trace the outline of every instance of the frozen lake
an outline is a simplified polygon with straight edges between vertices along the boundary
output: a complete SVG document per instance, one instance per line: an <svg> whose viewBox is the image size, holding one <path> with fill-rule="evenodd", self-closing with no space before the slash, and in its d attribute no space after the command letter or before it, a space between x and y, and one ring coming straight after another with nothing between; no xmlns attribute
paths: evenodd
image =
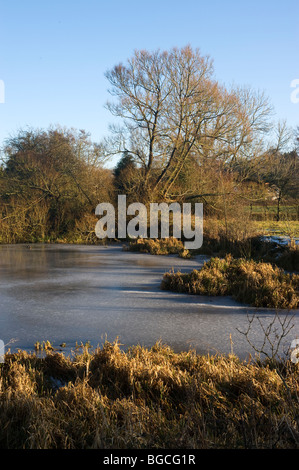
<svg viewBox="0 0 299 470"><path fill-rule="evenodd" d="M150 348L158 339L168 344L177 352L191 348L201 353L227 353L231 351L231 337L233 344L233 351L242 358L253 352L244 336L237 330L246 331L248 324L248 317L257 314L266 326L273 320L275 312L268 309L257 309L239 304L231 298L192 296L159 290L163 274L171 268L187 271L202 266L205 257L188 260L178 258L126 252L119 246L46 245L36 244L29 249L26 245L0 245L0 339L14 351L19 348L33 351L35 342L49 340L57 347L62 343L67 343L66 352L74 348L76 343L89 341L94 348L106 340L113 341L118 337L124 348L138 343ZM282 311L281 315L295 316L290 323L295 325L281 347L286 350L294 339L299 336L298 310L289 312ZM254 320L250 338L257 347L264 337L258 322Z"/></svg>

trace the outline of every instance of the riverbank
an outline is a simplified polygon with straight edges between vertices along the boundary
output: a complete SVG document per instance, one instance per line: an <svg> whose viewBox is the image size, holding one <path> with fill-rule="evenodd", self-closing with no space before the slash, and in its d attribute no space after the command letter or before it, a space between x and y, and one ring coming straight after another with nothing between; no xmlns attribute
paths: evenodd
<svg viewBox="0 0 299 470"><path fill-rule="evenodd" d="M240 259L235 259L227 255L224 259L216 258L212 258L199 270L194 270L190 273L171 272L164 274L161 286L162 289L178 292L183 292L191 294L200 295L223 296L230 295L237 300L251 305L257 307L262 307L280 309L295 309L299 307L299 275L285 273L283 269L273 266L269 263L256 262L252 260Z"/></svg>
<svg viewBox="0 0 299 470"><path fill-rule="evenodd" d="M1 415L0 448L81 449L92 448L111 449L170 448L177 449L256 448L299 448L299 436L298 365L286 360L280 363L241 361L234 355L199 355L191 351L177 354L169 347L158 343L150 349L135 345L126 352L121 350L118 343L105 342L102 347L91 353L85 346L71 358L49 351L44 358L21 351L15 354L6 354L5 363L0 365L0 411Z"/></svg>
<svg viewBox="0 0 299 470"><path fill-rule="evenodd" d="M257 309L237 301L228 296L197 296L180 293L163 291L160 287L163 276L171 268L182 273L200 269L209 258L201 255L188 260L176 256L153 256L146 254L123 251L121 245L109 246L95 246L56 244L34 244L29 250L26 245L0 245L0 268L1 338L15 352L19 349L32 351L36 342L41 342L46 338L57 348L65 341L67 350L75 347L76 341L85 343L89 341L95 347L107 339L112 342L118 336L125 348L135 344L151 347L160 338L177 352L194 349L201 354L227 353L231 351L231 337L234 344L234 353L243 359L254 352L241 332L247 331L249 318L260 317L265 329L272 324L276 314L275 309ZM282 321L286 316L292 318L294 328L281 344L281 356L299 334L298 310L286 311L277 311ZM257 346L263 343L263 333L257 320L251 324L250 338ZM276 320L275 326L281 333L281 325Z"/></svg>
<svg viewBox="0 0 299 470"><path fill-rule="evenodd" d="M259 262L271 263L273 266L277 266L287 271L295 272L299 272L299 249L298 238L293 238L265 235L256 235L239 240L236 238L231 239L221 234L214 235L211 233L204 236L202 248L195 250L189 250L185 249L183 241L171 237L167 239L138 239L133 241L129 241L124 247L125 250L133 252L148 253L155 255L168 255L175 254L180 257L188 259L200 254L212 257L218 257L223 258L229 254L235 258L242 258Z"/></svg>

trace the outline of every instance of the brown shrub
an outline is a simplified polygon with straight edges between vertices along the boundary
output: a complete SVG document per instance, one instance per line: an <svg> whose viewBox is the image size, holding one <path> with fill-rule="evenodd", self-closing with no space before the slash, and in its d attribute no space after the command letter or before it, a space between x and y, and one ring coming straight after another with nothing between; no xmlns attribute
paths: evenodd
<svg viewBox="0 0 299 470"><path fill-rule="evenodd" d="M256 262L252 260L238 259L233 259L230 255L223 259L217 258L213 258L209 261L205 263L203 267L200 271L194 269L191 273L169 272L164 275L161 285L161 289L193 294L218 296L219 295L231 295L237 300L257 307L282 308L294 309L298 307L299 303L298 289L299 287L299 275L285 273L282 269L275 267L268 263Z"/></svg>
<svg viewBox="0 0 299 470"><path fill-rule="evenodd" d="M76 353L72 360L52 352L41 358L21 352L7 356L0 368L0 448L102 448L106 449L141 448L258 448L298 448L299 442L298 424L299 408L298 365L284 361L277 369L264 363L242 362L235 356L201 356L192 351L176 354L168 347L158 343L149 350L136 345L126 352L121 350L117 342L107 343L93 352ZM57 389L40 387L40 383L69 376L70 368L75 373L69 382Z"/></svg>

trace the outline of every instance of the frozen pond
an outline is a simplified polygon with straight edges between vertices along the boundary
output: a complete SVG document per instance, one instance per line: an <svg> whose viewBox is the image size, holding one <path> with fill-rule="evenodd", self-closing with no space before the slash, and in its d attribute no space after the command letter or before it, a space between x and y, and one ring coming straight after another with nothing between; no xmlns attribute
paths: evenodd
<svg viewBox="0 0 299 470"><path fill-rule="evenodd" d="M273 236L262 236L261 239L263 241L274 244L280 246L288 246L292 241L295 245L299 245L299 238L295 237L291 239L290 237L281 236L277 236L271 235Z"/></svg>
<svg viewBox="0 0 299 470"><path fill-rule="evenodd" d="M174 256L168 257L126 252L119 246L108 247L73 245L49 245L35 244L30 249L25 245L0 245L0 339L14 351L18 348L32 350L36 341L50 340L56 347L65 342L68 350L74 349L76 343L89 341L94 348L106 340L113 341L118 337L124 348L138 343L150 348L159 339L171 346L176 351L187 350L191 348L204 353L230 352L232 345L234 352L243 358L252 351L246 339L237 329L244 331L248 328L248 315L258 314L265 326L273 320L275 312L268 309L257 309L240 304L229 298L192 296L159 290L163 273L172 268L186 271L203 266L204 256L187 261ZM299 336L298 311L291 311L293 328L283 344L284 350L288 348L292 340ZM254 321L250 338L257 347L264 337L258 322ZM288 314L282 310L282 315Z"/></svg>

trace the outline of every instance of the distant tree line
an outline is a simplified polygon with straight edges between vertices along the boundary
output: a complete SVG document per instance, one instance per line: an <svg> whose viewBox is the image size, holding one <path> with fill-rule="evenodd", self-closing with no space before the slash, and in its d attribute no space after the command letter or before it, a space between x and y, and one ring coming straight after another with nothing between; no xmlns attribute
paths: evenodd
<svg viewBox="0 0 299 470"><path fill-rule="evenodd" d="M274 126L272 122L272 109L266 96L249 89L239 87L227 89L214 78L213 64L210 58L188 47L161 52L136 51L125 65L119 64L106 73L113 99L106 106L121 122L102 143L93 143L86 131L58 128L22 130L3 144L0 173L0 242L5 243L54 240L81 241L94 241L95 208L99 202L115 202L118 194L126 194L129 201L139 201L147 204L154 201L203 202L206 216L227 220L237 214L242 214L254 205L268 203L275 206L275 218L280 221L282 214L282 205L287 202L298 209L299 130L293 132L283 123ZM114 169L104 166L117 154L119 159Z"/></svg>
<svg viewBox="0 0 299 470"><path fill-rule="evenodd" d="M11 138L7 141L3 151L3 162L0 179L1 217L1 226L0 235L2 242L11 242L56 240L61 237L76 237L76 234L89 237L91 228L91 222L94 223L94 210L99 200L108 200L112 199L113 183L112 172L102 167L102 147L93 143L84 131L77 132L58 128L46 130L30 130L22 131L15 137Z"/></svg>

